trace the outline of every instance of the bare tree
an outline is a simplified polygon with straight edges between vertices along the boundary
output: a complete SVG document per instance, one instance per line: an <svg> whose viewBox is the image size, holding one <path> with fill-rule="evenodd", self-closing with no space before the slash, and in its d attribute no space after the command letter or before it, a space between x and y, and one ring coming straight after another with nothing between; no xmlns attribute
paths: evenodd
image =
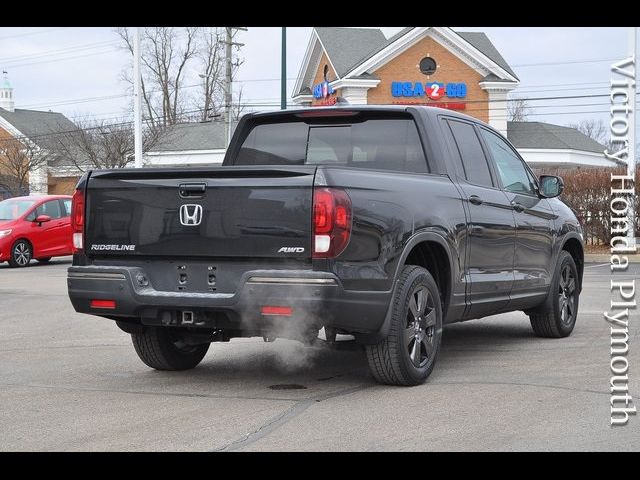
<svg viewBox="0 0 640 480"><path fill-rule="evenodd" d="M155 126L159 125L166 126L190 120L206 121L221 114L224 108L225 72L226 56L225 51L226 33L224 27L206 27L177 29L166 27L144 28L141 39L141 92L145 117ZM116 30L123 43L123 47L133 55L133 45L132 32L124 27ZM232 79L244 61L239 58L240 45L233 45L232 57ZM129 67L123 74L123 78L132 85L131 69ZM234 100L234 113L239 111L238 100ZM189 87L198 87L198 92L189 94ZM185 81L194 81L194 85L185 85ZM238 33L234 30L234 36Z"/></svg>
<svg viewBox="0 0 640 480"><path fill-rule="evenodd" d="M55 147L66 164L74 167L83 172L90 169L120 168L130 165L135 151L134 140L134 130L132 122L126 121L109 122L104 120L76 120L77 129L71 131L61 132L54 136ZM148 127L143 129L143 150L149 150L157 143L165 129L157 125Z"/></svg>
<svg viewBox="0 0 640 480"><path fill-rule="evenodd" d="M185 110L186 98L182 87L188 64L196 54L198 27L186 27L182 29L171 27L145 27L142 32L140 54L142 70L141 91L146 112L146 116L153 126L160 125L164 126L176 124ZM124 47L133 55L133 41L131 32L126 28L117 28L117 32L123 42ZM132 83L130 74L124 74L124 79Z"/></svg>
<svg viewBox="0 0 640 480"><path fill-rule="evenodd" d="M211 117L219 114L223 106L224 88L224 80L225 56L223 39L225 33L218 27L211 27L213 28L203 29L200 33L200 47L197 54L203 72L199 74L201 81L199 98L196 101L196 108L201 106L202 109L200 117L201 121L206 121Z"/></svg>
<svg viewBox="0 0 640 480"><path fill-rule="evenodd" d="M12 187L14 194L19 194L27 189L30 174L41 168L46 168L50 159L54 157L53 151L40 147L28 139L4 138L0 140L0 171L4 173L4 176L12 179Z"/></svg>
<svg viewBox="0 0 640 480"><path fill-rule="evenodd" d="M568 126L576 129L606 147L610 152L613 146L610 140L610 131L607 125L601 120L589 119L585 119L578 122L569 124Z"/></svg>
<svg viewBox="0 0 640 480"><path fill-rule="evenodd" d="M224 109L225 73L226 57L225 49L226 45L226 33L224 27L210 27L201 29L198 36L197 55L202 71L199 75L201 81L199 94L195 102L195 108L201 112L200 120L205 121L214 116L221 114ZM231 62L232 68L232 80L244 61L237 56L241 48L237 45L233 45ZM232 115L241 111L239 104L242 92L232 106ZM232 41L238 31L233 30Z"/></svg>
<svg viewBox="0 0 640 480"><path fill-rule="evenodd" d="M520 122L525 121L530 113L531 109L526 99L518 98L513 98L508 101L507 108L508 121L515 122Z"/></svg>
<svg viewBox="0 0 640 480"><path fill-rule="evenodd" d="M232 121L238 121L247 107L242 103L243 91L242 86L239 91L235 101L232 106Z"/></svg>

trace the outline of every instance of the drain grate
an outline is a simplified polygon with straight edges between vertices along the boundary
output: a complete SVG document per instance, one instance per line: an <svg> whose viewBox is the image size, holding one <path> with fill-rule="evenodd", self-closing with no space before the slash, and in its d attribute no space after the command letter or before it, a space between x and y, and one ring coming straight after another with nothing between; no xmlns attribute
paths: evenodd
<svg viewBox="0 0 640 480"><path fill-rule="evenodd" d="M273 385L269 386L269 389L276 390L291 390L308 389L305 386L296 384L275 384L277 385Z"/></svg>

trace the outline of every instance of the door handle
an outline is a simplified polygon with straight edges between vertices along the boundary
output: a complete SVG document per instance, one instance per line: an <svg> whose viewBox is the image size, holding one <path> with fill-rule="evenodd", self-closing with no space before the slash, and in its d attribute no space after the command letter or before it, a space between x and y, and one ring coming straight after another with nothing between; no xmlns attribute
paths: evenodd
<svg viewBox="0 0 640 480"><path fill-rule="evenodd" d="M479 205L483 204L483 201L479 196L475 195L471 195L469 198L469 202L475 205Z"/></svg>
<svg viewBox="0 0 640 480"><path fill-rule="evenodd" d="M512 203L513 210L514 210L519 213L523 212L525 211L525 207L519 203L515 202L517 203Z"/></svg>
<svg viewBox="0 0 640 480"><path fill-rule="evenodd" d="M187 184L189 183L184 183L179 185L179 194L181 198L202 198L206 191L206 183L195 183Z"/></svg>

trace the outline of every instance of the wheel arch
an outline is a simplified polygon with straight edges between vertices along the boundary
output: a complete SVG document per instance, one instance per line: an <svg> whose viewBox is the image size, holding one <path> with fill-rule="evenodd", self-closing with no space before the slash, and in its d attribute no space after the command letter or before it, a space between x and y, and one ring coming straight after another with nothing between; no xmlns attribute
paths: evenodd
<svg viewBox="0 0 640 480"><path fill-rule="evenodd" d="M443 238L436 234L430 235L417 235L415 241L408 244L403 253L400 269L406 265L417 265L422 267L429 271L434 278L439 289L443 314L443 318L446 318L447 313L453 289L453 280L451 254L447 245ZM399 273L399 269L396 276L396 278Z"/></svg>
<svg viewBox="0 0 640 480"><path fill-rule="evenodd" d="M32 253L32 258L35 258L35 248L34 244L28 237L24 236L20 236L13 241L11 245L11 254L13 253L13 249L18 242L20 241L24 241L28 243L30 245Z"/></svg>
<svg viewBox="0 0 640 480"><path fill-rule="evenodd" d="M455 271L451 249L446 240L441 234L431 231L424 231L415 234L406 242L398 261L393 277L392 298L395 294L397 284L400 273L405 265L416 265L424 267L432 274L441 294L443 319L447 318L447 312L449 308L454 288ZM358 342L367 344L376 343L387 336L390 327L392 302L391 301L384 322L377 333L357 336ZM439 271L440 267L444 267L445 273Z"/></svg>
<svg viewBox="0 0 640 480"><path fill-rule="evenodd" d="M33 242L28 238L23 236L19 236L19 237L13 240L10 245L10 249L8 253L9 254L8 259L9 264L13 267L15 267L17 262L13 261L14 255L14 250L17 244L21 242L24 242L28 244L31 250L31 258L28 260L30 261L35 259ZM27 264L23 266L28 266L28 262Z"/></svg>
<svg viewBox="0 0 640 480"><path fill-rule="evenodd" d="M576 234L568 234L563 240L561 245L560 251L566 251L573 257L578 272L580 292L582 289L584 266L584 249L582 239Z"/></svg>

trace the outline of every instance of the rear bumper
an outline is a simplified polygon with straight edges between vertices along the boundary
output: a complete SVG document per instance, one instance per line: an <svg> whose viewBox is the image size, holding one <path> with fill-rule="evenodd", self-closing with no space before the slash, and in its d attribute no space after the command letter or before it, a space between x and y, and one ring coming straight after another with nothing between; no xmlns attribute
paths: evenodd
<svg viewBox="0 0 640 480"><path fill-rule="evenodd" d="M179 291L161 291L154 289L152 285L140 286L139 275L145 275L144 269L139 267L116 267L74 266L69 268L67 281L70 300L77 312L112 318L137 318L147 325L179 325L181 312L187 311L194 312L195 320L193 327L209 328L224 325L239 330L258 330L274 321L282 321L292 325L313 324L321 326L329 326L355 333L376 333L382 325L387 312L390 292L345 290L336 276L330 273L304 270L253 270L243 274L236 293L194 293ZM292 316L283 317L261 315L261 308L266 305L292 307ZM91 308L91 300L115 300L115 309Z"/></svg>

